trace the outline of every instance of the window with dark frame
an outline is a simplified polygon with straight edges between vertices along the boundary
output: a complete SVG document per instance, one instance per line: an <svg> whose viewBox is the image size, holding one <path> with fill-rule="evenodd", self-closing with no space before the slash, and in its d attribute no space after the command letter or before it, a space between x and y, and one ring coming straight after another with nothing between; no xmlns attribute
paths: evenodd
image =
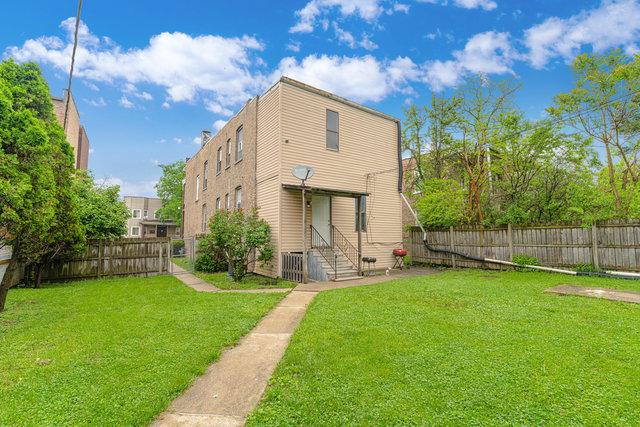
<svg viewBox="0 0 640 427"><path fill-rule="evenodd" d="M222 147L219 147L217 151L216 164L216 172L217 174L221 172L222 168Z"/></svg>
<svg viewBox="0 0 640 427"><path fill-rule="evenodd" d="M239 210L240 209L242 208L242 189L240 186L235 189L235 208Z"/></svg>
<svg viewBox="0 0 640 427"><path fill-rule="evenodd" d="M207 205L205 202L202 206L202 217L201 232L205 233L207 226L208 222L207 213Z"/></svg>
<svg viewBox="0 0 640 427"><path fill-rule="evenodd" d="M229 138L226 143L226 167L229 167L231 163L231 139Z"/></svg>
<svg viewBox="0 0 640 427"><path fill-rule="evenodd" d="M362 196L362 197L354 199L355 203L355 231L359 230L365 232L367 231L366 216L366 196ZM358 215L358 203L360 200L360 211L360 215Z"/></svg>
<svg viewBox="0 0 640 427"><path fill-rule="evenodd" d="M207 189L208 181L208 160L205 160L203 167L203 190L205 190Z"/></svg>
<svg viewBox="0 0 640 427"><path fill-rule="evenodd" d="M243 126L241 125L236 131L236 162L242 160L243 156Z"/></svg>
<svg viewBox="0 0 640 427"><path fill-rule="evenodd" d="M326 109L326 148L332 150L339 150L339 116L337 112Z"/></svg>

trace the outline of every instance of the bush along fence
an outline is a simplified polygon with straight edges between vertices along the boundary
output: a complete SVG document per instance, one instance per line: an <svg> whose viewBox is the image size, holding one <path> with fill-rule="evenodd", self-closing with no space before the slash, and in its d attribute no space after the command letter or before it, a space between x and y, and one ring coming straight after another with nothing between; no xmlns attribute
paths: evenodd
<svg viewBox="0 0 640 427"><path fill-rule="evenodd" d="M124 238L110 241L92 241L88 243L85 251L71 258L55 260L45 265L43 271L42 280L50 282L88 278L98 278L102 277L131 275L136 276L148 276L166 273L170 272L170 238L152 238L144 239L132 238L128 239Z"/></svg>
<svg viewBox="0 0 640 427"><path fill-rule="evenodd" d="M589 268L609 270L640 271L640 221L608 221L589 226L583 226L579 224L568 224L525 227L486 228L478 227L454 227L444 230L427 230L427 242L436 248L451 249L467 254L482 257L510 261L524 256L536 258L540 265L555 267L578 268ZM409 250L413 262L417 262L458 267L478 267L494 269L504 268L503 266L464 259L454 255L438 253L427 250L422 243L422 232L419 227L412 227L406 245Z"/></svg>

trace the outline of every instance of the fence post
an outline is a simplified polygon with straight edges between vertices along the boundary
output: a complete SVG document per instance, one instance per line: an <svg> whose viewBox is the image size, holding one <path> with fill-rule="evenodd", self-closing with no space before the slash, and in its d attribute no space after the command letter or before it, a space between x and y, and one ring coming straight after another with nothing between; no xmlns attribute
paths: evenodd
<svg viewBox="0 0 640 427"><path fill-rule="evenodd" d="M454 230L453 226L450 226L450 250L452 251L456 250L454 248ZM456 268L456 259L454 254L451 254L452 263L452 267L455 268Z"/></svg>
<svg viewBox="0 0 640 427"><path fill-rule="evenodd" d="M510 223L509 222L507 232L508 230L508 243L509 257L509 261L513 262L514 251L513 250L513 233L512 224Z"/></svg>
<svg viewBox="0 0 640 427"><path fill-rule="evenodd" d="M173 256L171 249L171 238L167 243L167 270L169 273L173 273L173 268L171 260L172 260L172 254Z"/></svg>
<svg viewBox="0 0 640 427"><path fill-rule="evenodd" d="M591 228L592 250L592 262L593 266L597 269L599 269L598 245L597 234L597 227L595 221Z"/></svg>
<svg viewBox="0 0 640 427"><path fill-rule="evenodd" d="M158 246L159 250L159 259L158 270L159 274L161 274L163 269L162 267L163 255L163 244L160 242Z"/></svg>
<svg viewBox="0 0 640 427"><path fill-rule="evenodd" d="M99 241L98 250L98 267L97 276L99 279L102 275L103 263L103 244L102 240Z"/></svg>

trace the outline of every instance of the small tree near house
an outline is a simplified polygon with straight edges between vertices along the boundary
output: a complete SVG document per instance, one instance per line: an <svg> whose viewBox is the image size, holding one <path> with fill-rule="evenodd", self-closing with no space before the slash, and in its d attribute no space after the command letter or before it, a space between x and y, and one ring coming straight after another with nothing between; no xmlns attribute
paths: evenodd
<svg viewBox="0 0 640 427"><path fill-rule="evenodd" d="M273 249L271 243L271 234L269 224L258 216L256 210L246 213L242 210L234 211L218 211L211 220L209 224L213 246L222 251L230 267L232 279L237 282L242 280L247 275L249 263L255 259L262 265L268 264L273 259Z"/></svg>

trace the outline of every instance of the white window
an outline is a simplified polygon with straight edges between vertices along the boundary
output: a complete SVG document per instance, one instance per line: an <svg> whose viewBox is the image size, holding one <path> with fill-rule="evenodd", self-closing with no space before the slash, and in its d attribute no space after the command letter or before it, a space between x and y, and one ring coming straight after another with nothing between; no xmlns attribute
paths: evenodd
<svg viewBox="0 0 640 427"><path fill-rule="evenodd" d="M222 168L222 147L219 147L217 150L216 165L216 172L217 174L221 172Z"/></svg>
<svg viewBox="0 0 640 427"><path fill-rule="evenodd" d="M243 156L243 127L241 126L237 129L236 134L236 162L242 160Z"/></svg>
<svg viewBox="0 0 640 427"><path fill-rule="evenodd" d="M215 207L216 211L220 210L221 208L221 198L219 197L216 198Z"/></svg>
<svg viewBox="0 0 640 427"><path fill-rule="evenodd" d="M225 209L229 210L230 208L230 198L228 192L225 196Z"/></svg>
<svg viewBox="0 0 640 427"><path fill-rule="evenodd" d="M156 219L156 220L160 218L159 211L160 210L156 210L154 213L154 219Z"/></svg>
<svg viewBox="0 0 640 427"><path fill-rule="evenodd" d="M148 210L144 210L143 217L143 218L147 219L145 218L148 218Z"/></svg>
<svg viewBox="0 0 640 427"><path fill-rule="evenodd" d="M207 189L208 181L208 161L206 161L204 162L203 171L203 190L205 190Z"/></svg>
<svg viewBox="0 0 640 427"><path fill-rule="evenodd" d="M242 189L241 187L237 187L235 190L235 205L236 209L241 209L242 207Z"/></svg>
<svg viewBox="0 0 640 427"><path fill-rule="evenodd" d="M226 143L226 165L227 169L230 165L231 159L231 139L228 139Z"/></svg>
<svg viewBox="0 0 640 427"><path fill-rule="evenodd" d="M132 212L132 218L140 219L141 210L139 209L133 209Z"/></svg>
<svg viewBox="0 0 640 427"><path fill-rule="evenodd" d="M196 178L196 188L195 197L195 201L198 201L199 199L200 180L200 175L199 174Z"/></svg>
<svg viewBox="0 0 640 427"><path fill-rule="evenodd" d="M138 226L134 226L130 228L132 229L131 230L130 235L133 236L139 236L140 234L140 227Z"/></svg>

